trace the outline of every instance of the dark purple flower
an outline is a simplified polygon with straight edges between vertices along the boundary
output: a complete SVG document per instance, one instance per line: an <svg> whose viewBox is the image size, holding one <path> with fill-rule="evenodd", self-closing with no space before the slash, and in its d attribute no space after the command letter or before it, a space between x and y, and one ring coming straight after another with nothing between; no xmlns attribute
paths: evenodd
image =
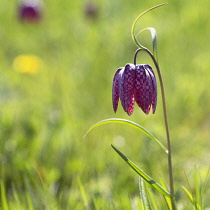
<svg viewBox="0 0 210 210"><path fill-rule="evenodd" d="M37 0L25 0L21 2L19 6L19 11L18 11L20 19L24 21L33 22L37 22L41 19L42 13L42 7L41 3Z"/></svg>
<svg viewBox="0 0 210 210"><path fill-rule="evenodd" d="M120 67L116 72L113 81L112 94L113 108L115 113L117 111L119 99L120 99L122 106L124 110L128 115L132 114L134 108L134 104L135 100L138 105L143 111L144 113L148 114L152 105L153 114L155 113L157 101L157 88L155 75L150 65L142 64L140 65L128 64L124 67Z"/></svg>

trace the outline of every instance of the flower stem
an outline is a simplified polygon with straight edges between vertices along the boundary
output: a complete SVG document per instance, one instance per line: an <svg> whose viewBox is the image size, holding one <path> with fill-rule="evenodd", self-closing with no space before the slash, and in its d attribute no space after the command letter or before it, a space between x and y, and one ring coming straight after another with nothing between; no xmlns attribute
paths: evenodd
<svg viewBox="0 0 210 210"><path fill-rule="evenodd" d="M170 193L173 198L171 200L172 210L176 210L174 195L174 188L173 173L172 162L171 145L170 134L169 130L167 113L166 104L165 94L164 90L164 86L160 70L159 66L156 60L151 52L146 48L140 48L135 52L134 59L134 64L136 63L136 59L138 52L140 52L142 50L149 54L154 63L157 70L158 75L159 79L161 92L162 98L163 110L164 118L166 133L167 140L168 154L168 165L169 177L170 189Z"/></svg>
<svg viewBox="0 0 210 210"><path fill-rule="evenodd" d="M140 44L136 38L135 33L135 26L137 22L142 16L150 11L166 4L168 3L163 3L161 4L160 4L150 8L143 12L135 19L131 28L131 35L134 42L138 46L141 48L147 49L142 45Z"/></svg>

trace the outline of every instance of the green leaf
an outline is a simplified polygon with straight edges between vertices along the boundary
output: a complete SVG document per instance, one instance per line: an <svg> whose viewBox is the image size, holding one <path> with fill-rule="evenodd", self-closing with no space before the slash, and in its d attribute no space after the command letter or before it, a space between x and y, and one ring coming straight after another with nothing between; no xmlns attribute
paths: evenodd
<svg viewBox="0 0 210 210"><path fill-rule="evenodd" d="M157 144L161 147L161 150L162 148L167 155L168 153L168 151L166 147L150 133L150 132L140 125L131 121L123 119L117 118L109 118L111 119L106 119L99 122L95 124L88 130L84 136L85 138L89 132L90 133L93 129L94 129L99 126L110 123L120 123L128 125L135 128L139 130L146 135Z"/></svg>
<svg viewBox="0 0 210 210"><path fill-rule="evenodd" d="M138 47L146 49L145 48L147 47L145 47L139 43L135 35L135 27L138 20L145 14L154 9L164 5L168 3L163 3L158 5L157 5L148 9L140 14L134 21L132 25L131 31L131 35L133 40Z"/></svg>
<svg viewBox="0 0 210 210"><path fill-rule="evenodd" d="M150 30L148 31L150 31L152 40L153 54L157 62L158 62L157 51L157 34L155 28L149 27L147 28L145 28L140 31L135 35L133 35L137 38L142 32Z"/></svg>
<svg viewBox="0 0 210 210"><path fill-rule="evenodd" d="M116 152L121 156L134 171L138 174L147 182L153 187L157 190L163 195L168 197L173 198L170 194L169 192L168 192L155 181L139 168L131 161L122 153L112 145L111 145Z"/></svg>

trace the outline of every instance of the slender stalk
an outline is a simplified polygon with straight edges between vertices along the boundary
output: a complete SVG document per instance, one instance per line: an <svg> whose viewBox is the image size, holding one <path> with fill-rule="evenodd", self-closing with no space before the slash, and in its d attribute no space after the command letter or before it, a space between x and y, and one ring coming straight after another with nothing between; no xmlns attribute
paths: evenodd
<svg viewBox="0 0 210 210"><path fill-rule="evenodd" d="M139 43L137 45L141 48L145 48L144 46L140 44L136 38L134 31L135 31L135 26L137 22L142 16L150 11L166 4L168 3L163 3L158 5L157 5L150 8L143 12L135 19L131 28L131 34L132 38L135 43Z"/></svg>
<svg viewBox="0 0 210 210"><path fill-rule="evenodd" d="M148 49L144 48L140 48L135 52L134 59L134 64L136 64L136 59L138 52L140 52L142 50L148 53L152 59L154 63L157 70L158 75L159 79L161 92L162 98L163 110L164 118L166 133L167 140L168 154L168 167L169 175L170 191L171 196L172 194L173 199L171 199L171 203L172 207L173 210L176 210L174 195L174 188L173 175L172 160L170 134L169 130L167 113L166 104L165 94L164 90L164 86L160 70L159 66L156 60L153 55Z"/></svg>
<svg viewBox="0 0 210 210"><path fill-rule="evenodd" d="M168 168L169 174L170 192L171 196L172 194L173 199L171 199L172 210L176 210L174 194L173 172L172 163L171 145L169 128L168 123L167 111L166 106L166 102L164 88L163 82L159 66L157 60L157 53L156 55L157 47L155 45L156 49L154 49L154 44L153 42L153 47L154 55L145 47L139 43L135 35L135 26L137 22L142 16L150 11L166 4L168 3L163 3L161 4L160 4L150 8L142 13L137 17L133 23L131 30L131 35L134 42L139 48L135 53L134 58L134 63L136 66L136 60L138 52L139 52L142 50L149 54L153 61L157 70L158 75L159 79L161 92L162 98L163 110L164 118L166 133L167 142L168 152ZM138 33L140 33L143 31L149 29L147 28L148 29L143 29L143 30Z"/></svg>

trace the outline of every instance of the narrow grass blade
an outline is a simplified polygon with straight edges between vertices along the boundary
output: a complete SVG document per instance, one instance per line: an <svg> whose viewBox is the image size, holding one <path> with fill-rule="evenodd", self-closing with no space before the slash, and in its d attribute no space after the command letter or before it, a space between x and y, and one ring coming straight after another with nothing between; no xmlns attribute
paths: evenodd
<svg viewBox="0 0 210 210"><path fill-rule="evenodd" d="M189 199L192 204L194 205L195 203L193 196L183 185L182 188L185 193Z"/></svg>
<svg viewBox="0 0 210 210"><path fill-rule="evenodd" d="M202 188L201 184L200 175L197 169L195 167L194 172L194 180L195 186L196 200L195 205L196 203L196 209L200 210L204 209L202 207L202 199L201 188Z"/></svg>
<svg viewBox="0 0 210 210"><path fill-rule="evenodd" d="M151 204L152 210L157 210L161 209L158 207L158 203L156 202L159 200L155 199L155 198L151 190L147 187L146 188L148 194L149 200Z"/></svg>
<svg viewBox="0 0 210 210"><path fill-rule="evenodd" d="M99 122L95 124L88 130L84 136L85 138L89 132L90 133L93 129L94 129L99 126L110 123L121 123L127 125L128 125L135 128L139 130L146 135L157 144L159 145L157 146L160 146L162 150L164 150L165 153L168 154L168 151L166 147L150 133L150 132L140 125L131 121L123 119L117 118L109 118L111 119L106 119Z"/></svg>
<svg viewBox="0 0 210 210"><path fill-rule="evenodd" d="M37 209L34 201L34 198L30 183L29 182L27 178L25 176L25 182L27 190L26 195L28 203L29 208L30 210L34 210Z"/></svg>
<svg viewBox="0 0 210 210"><path fill-rule="evenodd" d="M210 166L209 166L207 174L203 185L202 192L201 191L202 195L204 195L207 185L207 184L209 177L210 170Z"/></svg>
<svg viewBox="0 0 210 210"><path fill-rule="evenodd" d="M14 199L19 207L21 206L21 204L18 193L16 189L15 184L13 184L12 187L12 191Z"/></svg>
<svg viewBox="0 0 210 210"><path fill-rule="evenodd" d="M170 194L169 192L168 192L155 181L139 168L131 161L122 153L112 145L111 145L116 152L125 160L130 167L146 181L153 187L157 190L163 195L168 197L173 198Z"/></svg>
<svg viewBox="0 0 210 210"><path fill-rule="evenodd" d="M8 204L7 200L5 187L3 181L1 181L1 194L2 206L4 210L9 210Z"/></svg>
<svg viewBox="0 0 210 210"><path fill-rule="evenodd" d="M78 179L78 183L80 191L84 205L86 208L87 210L88 208L88 200L87 195L85 191L84 187L80 179Z"/></svg>
<svg viewBox="0 0 210 210"><path fill-rule="evenodd" d="M144 210L152 210L149 204L148 197L145 186L144 181L144 180L140 175L139 178L139 186L140 196L142 201L142 205Z"/></svg>
<svg viewBox="0 0 210 210"><path fill-rule="evenodd" d="M167 197L165 197L166 205L167 203L168 210L172 210L171 199ZM166 185L165 181L162 179L160 179L161 186L162 186L167 192L168 188Z"/></svg>

